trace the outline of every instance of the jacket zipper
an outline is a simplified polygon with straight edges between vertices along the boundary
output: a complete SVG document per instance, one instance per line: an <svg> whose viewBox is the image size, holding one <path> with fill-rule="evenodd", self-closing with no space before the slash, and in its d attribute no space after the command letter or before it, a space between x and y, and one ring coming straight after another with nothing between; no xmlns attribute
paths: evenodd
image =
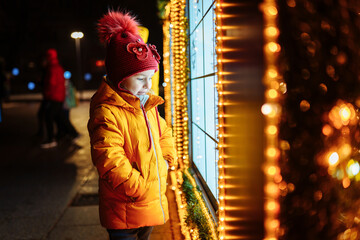
<svg viewBox="0 0 360 240"><path fill-rule="evenodd" d="M149 124L149 128L151 129L149 129L151 141L152 143L152 147L153 147L156 160L157 170L157 174L159 186L159 190L160 206L163 214L164 224L165 222L165 213L162 205L161 190L161 183L160 179L159 168L158 159L155 147L153 137L152 135L150 122L148 120ZM144 116L147 118L147 115Z"/></svg>

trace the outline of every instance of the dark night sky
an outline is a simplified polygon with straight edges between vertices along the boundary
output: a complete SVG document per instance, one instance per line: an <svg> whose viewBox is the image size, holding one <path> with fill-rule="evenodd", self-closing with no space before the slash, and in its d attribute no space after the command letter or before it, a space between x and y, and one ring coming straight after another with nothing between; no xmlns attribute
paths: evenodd
<svg viewBox="0 0 360 240"><path fill-rule="evenodd" d="M81 42L83 72L94 72L94 60L103 59L105 55L105 49L99 41L97 36L96 27L96 23L101 16L106 13L109 8L118 9L127 9L137 15L141 24L150 30L149 42L156 45L162 54L162 32L160 20L157 16L157 11L156 0L96 0L92 1L86 0L4 0L0 2L0 57L4 58L6 62L6 68L9 70L15 67L20 68L20 72L25 74L19 76L19 78L34 78L40 67L41 58L45 50L51 47L58 49L60 61L64 68L73 72L76 71L75 41L70 36L71 32L76 31L82 31L85 35ZM33 67L29 67L29 62L33 62L32 66ZM28 81L28 79L22 79L21 81Z"/></svg>

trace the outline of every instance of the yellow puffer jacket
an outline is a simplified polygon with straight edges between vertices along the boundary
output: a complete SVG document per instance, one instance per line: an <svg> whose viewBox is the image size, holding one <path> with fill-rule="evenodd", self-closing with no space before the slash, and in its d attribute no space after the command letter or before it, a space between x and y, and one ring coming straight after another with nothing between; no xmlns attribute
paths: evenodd
<svg viewBox="0 0 360 240"><path fill-rule="evenodd" d="M114 91L107 82L103 81L97 92L92 98L90 108L90 116L88 127L91 143L91 150L92 160L99 173L99 207L101 224L108 229L127 229L164 224L168 219L168 203L165 195L168 170L166 160L171 168L176 162L174 142L171 129L166 126L166 122L157 113L156 106L165 102L159 97L151 94L145 105L143 112L140 106L140 100L135 96L126 92ZM145 118L145 111L147 116L149 129ZM151 128L151 135L147 132Z"/></svg>

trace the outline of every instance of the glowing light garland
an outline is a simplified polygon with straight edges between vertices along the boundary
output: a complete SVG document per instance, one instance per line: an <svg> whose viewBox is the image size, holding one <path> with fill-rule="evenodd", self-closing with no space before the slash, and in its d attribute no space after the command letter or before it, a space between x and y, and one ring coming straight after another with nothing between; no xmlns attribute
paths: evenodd
<svg viewBox="0 0 360 240"><path fill-rule="evenodd" d="M170 18L169 31L171 27L171 52L172 64L171 79L172 91L174 95L173 108L173 127L176 144L177 156L180 169L171 172L172 188L175 192L182 233L186 240L191 239L190 230L185 222L186 210L184 206L185 201L181 195L182 193L181 189L182 177L182 171L188 168L188 146L189 142L188 137L188 129L187 122L188 118L187 111L187 98L185 85L187 80L187 74L185 70L187 66L186 47L186 36L185 13L184 9L186 4L185 0L171 0L170 5ZM169 94L168 90L165 94Z"/></svg>
<svg viewBox="0 0 360 240"><path fill-rule="evenodd" d="M176 140L176 145L179 165L181 169L186 169L188 166L188 146L189 142L188 137L188 128L187 123L188 117L187 110L187 106L186 83L188 78L186 70L187 66L186 47L186 40L185 7L185 0L172 0L171 3L170 17L172 28L171 48L172 50L173 67L172 76L174 99L174 133Z"/></svg>
<svg viewBox="0 0 360 240"><path fill-rule="evenodd" d="M171 84L170 80L171 78L170 53L170 21L169 17L170 13L170 6L168 3L165 8L165 19L163 22L163 58L164 78L164 82L163 84L164 88L165 110L165 119L167 123L168 126L172 126L171 116Z"/></svg>
<svg viewBox="0 0 360 240"><path fill-rule="evenodd" d="M211 236L213 240L217 240L218 239L216 231L216 227L210 214L200 193L196 189L197 185L195 180L191 175L188 170L185 170L184 173L187 176L191 183L193 187L194 193L197 199L200 204L203 215L205 216L210 227L211 232Z"/></svg>
<svg viewBox="0 0 360 240"><path fill-rule="evenodd" d="M181 185L182 181L181 171L171 171L170 174L171 181L172 185L171 188L175 193L175 197L178 209L178 213L181 227L181 231L185 239L185 240L189 240L191 239L190 235L190 231L185 222L186 214L186 208L184 208L183 201L182 191L179 189L178 185Z"/></svg>
<svg viewBox="0 0 360 240"><path fill-rule="evenodd" d="M264 170L266 182L264 188L265 201L264 205L265 215L264 223L265 229L265 240L277 240L280 223L278 217L280 207L278 199L279 197L279 187L278 185L281 181L280 169L278 165L279 153L278 142L279 122L281 111L281 107L279 103L279 97L281 94L286 92L286 85L282 80L277 67L278 53L280 52L281 48L277 41L279 30L277 26L277 22L278 11L276 1L272 0L265 0L262 5L262 9L264 17L265 26L264 31L264 52L266 68L263 82L266 88L265 95L265 102L262 107L261 111L265 117L265 137L266 141L265 146L265 162L263 170Z"/></svg>
<svg viewBox="0 0 360 240"><path fill-rule="evenodd" d="M219 202L218 218L219 220L218 224L219 238L220 240L225 239L226 235L225 231L226 227L225 222L225 190L226 186L225 179L225 173L224 166L225 158L223 146L224 146L224 113L223 84L224 77L223 70L223 47L222 42L224 38L222 32L223 32L222 19L223 16L222 11L222 1L216 1L215 16L216 14L216 37L217 41L216 45L217 59L217 74L218 80L217 84L218 100L218 134L219 140L218 149L219 155L218 166L218 170Z"/></svg>

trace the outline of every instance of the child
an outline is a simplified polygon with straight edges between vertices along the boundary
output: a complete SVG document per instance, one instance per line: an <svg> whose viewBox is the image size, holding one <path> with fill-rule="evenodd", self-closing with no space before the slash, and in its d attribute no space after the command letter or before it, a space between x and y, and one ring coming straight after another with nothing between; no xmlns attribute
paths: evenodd
<svg viewBox="0 0 360 240"><path fill-rule="evenodd" d="M134 18L127 13L110 11L99 20L98 27L100 38L106 44L107 52L105 63L107 74L91 101L88 128L91 141L91 148L92 160L99 172L99 207L101 224L108 230L110 239L148 239L154 225L164 224L168 219L168 203L165 194L168 168L175 166L175 149L171 129L166 126L165 120L160 117L156 106L165 102L162 98L148 93L151 86L151 77L157 71L160 58L155 46L145 44L137 32L138 24Z"/></svg>

